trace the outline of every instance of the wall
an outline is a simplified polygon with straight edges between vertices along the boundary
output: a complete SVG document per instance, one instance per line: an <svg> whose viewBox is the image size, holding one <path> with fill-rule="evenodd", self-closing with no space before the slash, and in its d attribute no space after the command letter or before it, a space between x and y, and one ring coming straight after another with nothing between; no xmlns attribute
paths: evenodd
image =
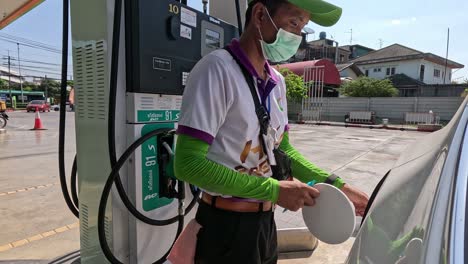
<svg viewBox="0 0 468 264"><path fill-rule="evenodd" d="M367 65L360 65L359 67L365 74L365 70L369 70L369 77L379 79L383 79L389 77L386 73L386 69L394 67L396 68L395 74L399 74L402 73L414 79L419 80L420 74L420 68L422 64L425 65L425 71L424 78L423 82L427 84L443 84L443 73L445 69L444 65L440 65L435 63L424 60L408 60L404 61L397 61L385 63L379 63ZM452 69L448 68L447 72L446 85L451 83L450 73ZM441 71L440 78L434 77L434 69L438 69ZM381 72L374 72L374 68L381 68Z"/></svg>
<svg viewBox="0 0 468 264"><path fill-rule="evenodd" d="M358 77L356 73L350 68L347 68L347 69L340 71L340 77L348 77L353 79L357 79Z"/></svg>
<svg viewBox="0 0 468 264"><path fill-rule="evenodd" d="M445 69L445 65L441 65L431 62L424 60L423 59L420 63L425 65L425 74L424 79L423 81L427 84L444 84L444 79L443 77ZM451 73L450 75L451 69L447 67L447 76L445 84L450 84L451 82ZM435 77L434 74L434 70L437 69L441 72L439 77Z"/></svg>
<svg viewBox="0 0 468 264"><path fill-rule="evenodd" d="M389 118L391 123L402 123L406 112L429 112L431 109L436 115L440 116L440 120L445 121L449 121L457 111L464 98L460 97L421 97L403 98L399 97L381 98L366 98L347 97L343 98L322 98L322 121L343 121L346 114L351 111L372 111L376 113L377 118ZM289 102L288 110L289 116L291 120L297 120L297 112L301 110L301 105L293 102Z"/></svg>
<svg viewBox="0 0 468 264"><path fill-rule="evenodd" d="M359 67L364 74L366 70L369 70L369 77L379 79L384 79L390 76L386 74L386 69L389 68L395 67L395 74L399 74L401 73L405 74L414 79L419 79L419 68L422 60L408 60L406 61L397 61L385 63L379 63L367 65L360 65ZM381 72L374 72L374 68L381 68Z"/></svg>

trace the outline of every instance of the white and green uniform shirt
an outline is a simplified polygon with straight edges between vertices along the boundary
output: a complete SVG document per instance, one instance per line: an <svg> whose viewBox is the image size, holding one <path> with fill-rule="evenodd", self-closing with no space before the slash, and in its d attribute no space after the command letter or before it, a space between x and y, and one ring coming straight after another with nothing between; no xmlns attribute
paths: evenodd
<svg viewBox="0 0 468 264"><path fill-rule="evenodd" d="M207 156L208 159L231 169L252 175L252 177L270 177L272 173L267 155L263 151L260 139L260 128L258 119L256 115L254 102L249 87L239 66L227 50L222 49L212 52L200 60L189 75L184 93L180 119L177 133L188 135L207 142L210 146ZM256 85L260 100L270 113L271 126L277 130L277 146L281 141L283 133L288 129L286 90L285 82L281 74L266 63L265 70L268 76L266 81L261 79L240 47L238 40L233 40L228 47L251 74Z"/></svg>

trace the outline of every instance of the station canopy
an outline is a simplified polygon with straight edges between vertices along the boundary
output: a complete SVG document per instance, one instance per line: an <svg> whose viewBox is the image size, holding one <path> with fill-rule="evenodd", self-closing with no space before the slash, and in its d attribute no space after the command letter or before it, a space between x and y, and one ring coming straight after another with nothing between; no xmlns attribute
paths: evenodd
<svg viewBox="0 0 468 264"><path fill-rule="evenodd" d="M45 0L0 0L0 30L4 28L20 17L34 8Z"/></svg>

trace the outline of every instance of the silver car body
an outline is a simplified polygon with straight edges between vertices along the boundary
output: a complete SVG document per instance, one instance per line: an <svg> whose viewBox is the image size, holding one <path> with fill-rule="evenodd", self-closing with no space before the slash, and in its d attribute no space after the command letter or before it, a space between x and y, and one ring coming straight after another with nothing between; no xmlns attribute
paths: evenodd
<svg viewBox="0 0 468 264"><path fill-rule="evenodd" d="M347 260L347 264L363 264L367 263L383 264L448 263L457 264L468 263L467 238L466 232L468 168L468 134L467 130L468 116L467 97L450 123L442 130L429 134L422 140L408 147L385 178L379 184L373 194L374 199L363 222Z"/></svg>

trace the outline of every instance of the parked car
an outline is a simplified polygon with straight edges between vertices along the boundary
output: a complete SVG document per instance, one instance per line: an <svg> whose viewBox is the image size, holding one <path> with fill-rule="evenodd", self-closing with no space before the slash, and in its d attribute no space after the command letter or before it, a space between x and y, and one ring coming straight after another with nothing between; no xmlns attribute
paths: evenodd
<svg viewBox="0 0 468 264"><path fill-rule="evenodd" d="M411 146L404 152L395 165L379 183L371 196L367 211L356 239L345 263L350 264L424 264L459 264L468 263L468 220L467 194L468 184L468 107L466 98L456 114L448 125L443 129L428 135L423 139Z"/></svg>
<svg viewBox="0 0 468 264"><path fill-rule="evenodd" d="M37 109L42 112L46 112L46 111L50 112L50 105L44 100L34 100L30 102L29 102L26 108L27 112L35 112L36 110Z"/></svg>
<svg viewBox="0 0 468 264"><path fill-rule="evenodd" d="M66 111L73 111L73 109L69 102L66 102ZM60 109L60 104L56 104L52 106L51 109L53 109L55 111L59 111Z"/></svg>

